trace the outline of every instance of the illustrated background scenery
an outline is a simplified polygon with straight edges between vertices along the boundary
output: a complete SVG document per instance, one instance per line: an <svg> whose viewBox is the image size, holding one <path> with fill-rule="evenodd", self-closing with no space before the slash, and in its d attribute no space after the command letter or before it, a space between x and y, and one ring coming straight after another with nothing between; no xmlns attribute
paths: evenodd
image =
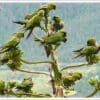
<svg viewBox="0 0 100 100"><path fill-rule="evenodd" d="M68 41L64 44L63 42L62 44L58 49L58 55L60 64L64 65L67 64L83 62L85 62L85 60L83 59L71 59L75 56L72 52L72 51L82 47L82 46L86 45L86 40L90 37L95 37L100 44L100 4L92 4L86 3L88 4L82 3L84 4L65 3L61 3L59 4L55 4L57 5L57 9L56 10L51 12L50 14L51 16L56 15L58 15L62 17L65 23L65 30L67 31L68 35ZM42 4L40 3L14 3L16 4L12 3L0 3L0 9L1 7L0 16L0 45L2 45L11 34L17 31L20 27L20 26L13 23L12 21L20 20L24 18L24 15L31 12L37 8ZM6 66L1 66L0 64L0 79L2 79L6 81L13 80L22 80L25 76L29 75L33 76L33 80L35 84L33 88L35 91L40 92L47 92L53 91L48 83L49 79L47 76L43 75L37 75L27 74L14 71L16 72L14 72L10 71L8 67L5 65ZM68 71L79 71L83 72L83 79L80 79L82 80L76 82L76 86L75 84L74 87L77 91L77 94L73 95L73 97L83 97L85 96L92 91L92 87L89 85L87 81L89 77L95 76L100 78L100 63L94 65L87 67L87 66L80 68L75 68ZM21 42L20 46L24 51L25 52L23 56L25 58L23 59L31 60L29 61L40 59L46 59L45 51L44 50L39 44L34 42L33 39L33 37L31 37L31 38L27 40L24 38ZM21 67L30 70L43 70L47 71L48 69L48 65L44 64L40 65L24 65ZM34 31L39 35L41 35L41 32L37 29ZM99 92L93 97L98 97L100 96L100 92Z"/></svg>

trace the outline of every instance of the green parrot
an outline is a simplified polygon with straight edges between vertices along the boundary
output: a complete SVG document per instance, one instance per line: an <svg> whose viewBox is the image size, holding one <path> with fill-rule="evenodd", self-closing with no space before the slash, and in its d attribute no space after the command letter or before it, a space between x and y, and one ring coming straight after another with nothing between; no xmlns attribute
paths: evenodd
<svg viewBox="0 0 100 100"><path fill-rule="evenodd" d="M29 31L28 35L27 36L28 39L32 33L32 30L33 32L34 28L39 27L43 30L46 30L40 25L42 20L43 20L44 11L42 10L40 10L37 14L30 19L29 20L19 21L17 21L13 22L19 24L23 25L23 29L26 31L24 32Z"/></svg>
<svg viewBox="0 0 100 100"><path fill-rule="evenodd" d="M13 48L8 51L4 52L1 56L0 60L0 64L4 65L4 64L8 65L8 66L12 71L17 70L17 68L21 67L22 63L20 59L21 59L23 53L22 50L21 50L17 47L18 48Z"/></svg>
<svg viewBox="0 0 100 100"><path fill-rule="evenodd" d="M18 82L13 81L9 81L7 84L8 89L11 89L15 87L17 83Z"/></svg>
<svg viewBox="0 0 100 100"><path fill-rule="evenodd" d="M86 61L87 60L89 64L93 64L95 61L93 55L94 57L97 53L98 55L98 53L100 50L100 45L99 47L91 46L86 46L78 50L74 51L73 51L76 55L77 53L77 56L73 58L82 57L86 57ZM95 57L96 59L98 58L96 57Z"/></svg>
<svg viewBox="0 0 100 100"><path fill-rule="evenodd" d="M76 81L81 79L82 77L82 73L78 72L73 72L75 73L69 72L71 73L66 72L64 73L62 73L63 80L63 84L65 88L67 88L73 85L74 85L74 84Z"/></svg>
<svg viewBox="0 0 100 100"><path fill-rule="evenodd" d="M18 87L15 87L19 90L23 90L22 91L27 93L28 91L28 93L32 91L31 90L33 86L33 84L32 77L25 77L21 83L16 86Z"/></svg>
<svg viewBox="0 0 100 100"><path fill-rule="evenodd" d="M0 47L0 54L10 50L10 49L14 48L19 44L22 37L24 37L24 33L22 32L15 32L17 33L13 33L10 37L10 39L9 37L5 44Z"/></svg>
<svg viewBox="0 0 100 100"><path fill-rule="evenodd" d="M9 81L7 84L7 89L8 93L14 92L13 91L13 90L16 86L17 82L13 81Z"/></svg>
<svg viewBox="0 0 100 100"><path fill-rule="evenodd" d="M93 46L97 47L100 46L96 41L97 40L93 37L92 37L88 39L87 42L87 46Z"/></svg>
<svg viewBox="0 0 100 100"><path fill-rule="evenodd" d="M5 92L5 82L2 80L0 80L0 94L4 94Z"/></svg>
<svg viewBox="0 0 100 100"><path fill-rule="evenodd" d="M64 28L64 23L60 17L58 16L54 16L53 19L54 23L53 24L53 29L54 31L58 31Z"/></svg>
<svg viewBox="0 0 100 100"><path fill-rule="evenodd" d="M19 48L15 48L11 50L5 53L7 54L3 55L6 56L9 60L7 62L8 67L13 71L18 69L17 68L21 67L22 63L20 59L21 59L23 53L22 50L19 49Z"/></svg>
<svg viewBox="0 0 100 100"><path fill-rule="evenodd" d="M48 16L49 11L54 10L56 9L56 5L52 3L50 3L42 5L39 9L35 9L37 10L31 13L32 14L28 14L25 16L26 17L24 18L29 20L30 19L35 15L41 10L44 10L46 16L46 13Z"/></svg>
<svg viewBox="0 0 100 100"><path fill-rule="evenodd" d="M36 37L35 36L35 41L39 41L40 43L46 45L44 44L49 45L60 45L61 42L66 42L67 40L66 36L67 34L65 31L61 30L52 34L48 37L44 39L40 39Z"/></svg>
<svg viewBox="0 0 100 100"><path fill-rule="evenodd" d="M47 57L49 57L51 50L53 44L55 48L56 49L61 43L62 42L66 42L67 40L66 35L67 35L65 31L60 31L55 33L48 35L50 36L45 36L45 39L44 37L40 38L42 39L35 37L35 41L39 42L43 45L46 52Z"/></svg>
<svg viewBox="0 0 100 100"><path fill-rule="evenodd" d="M74 58L80 57L78 56L84 57L85 56L89 56L93 54L97 54L100 50L100 45L99 47L91 46L86 46L78 50L72 51L74 52L78 55Z"/></svg>
<svg viewBox="0 0 100 100"><path fill-rule="evenodd" d="M72 75L72 76L74 80L74 81L79 80L82 78L82 73L78 72L74 72Z"/></svg>
<svg viewBox="0 0 100 100"><path fill-rule="evenodd" d="M90 85L94 87L93 91L88 95L85 97L91 97L95 95L96 93L100 91L100 79L94 78L96 77L91 77L88 81Z"/></svg>
<svg viewBox="0 0 100 100"><path fill-rule="evenodd" d="M0 59L0 65L3 65L8 62L9 58L6 57L8 56L1 56Z"/></svg>
<svg viewBox="0 0 100 100"><path fill-rule="evenodd" d="M89 84L90 84L96 88L98 90L100 90L100 80L94 77L92 77L88 80Z"/></svg>

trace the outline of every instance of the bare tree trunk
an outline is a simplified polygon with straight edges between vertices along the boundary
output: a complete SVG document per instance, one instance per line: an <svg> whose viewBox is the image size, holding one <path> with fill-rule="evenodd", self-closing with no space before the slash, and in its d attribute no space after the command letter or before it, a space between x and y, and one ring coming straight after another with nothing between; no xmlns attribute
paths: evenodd
<svg viewBox="0 0 100 100"><path fill-rule="evenodd" d="M59 68L58 63L58 59L57 58L56 51L52 49L51 54L51 58L53 62L52 67L52 69L54 74L53 78L54 76L53 86L53 88L54 86L53 91L56 97L63 97L63 93L62 80L62 76L60 72L59 71L58 66Z"/></svg>

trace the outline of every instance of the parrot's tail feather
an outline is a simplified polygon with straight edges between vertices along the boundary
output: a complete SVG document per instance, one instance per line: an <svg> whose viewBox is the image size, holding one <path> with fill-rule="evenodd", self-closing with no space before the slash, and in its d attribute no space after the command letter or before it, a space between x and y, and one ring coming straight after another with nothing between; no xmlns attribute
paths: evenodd
<svg viewBox="0 0 100 100"><path fill-rule="evenodd" d="M81 48L81 49L73 51L74 52L79 52L84 48Z"/></svg>
<svg viewBox="0 0 100 100"><path fill-rule="evenodd" d="M31 29L28 34L26 38L28 39L31 35L33 30L34 29Z"/></svg>
<svg viewBox="0 0 100 100"><path fill-rule="evenodd" d="M80 57L82 55L78 55L73 58L74 59Z"/></svg>
<svg viewBox="0 0 100 100"><path fill-rule="evenodd" d="M27 23L20 21L19 21L13 21L13 23L19 24L22 25Z"/></svg>
<svg viewBox="0 0 100 100"><path fill-rule="evenodd" d="M38 42L43 43L43 41L42 41L38 38L35 37L34 40Z"/></svg>
<svg viewBox="0 0 100 100"><path fill-rule="evenodd" d="M43 39L39 38L35 35L34 36L34 40L41 43L41 44L45 44L44 43Z"/></svg>
<svg viewBox="0 0 100 100"><path fill-rule="evenodd" d="M9 50L7 49L3 50L0 50L0 54L4 53L5 52Z"/></svg>
<svg viewBox="0 0 100 100"><path fill-rule="evenodd" d="M78 55L73 58L83 57L86 56L84 54L80 53L78 54L76 54Z"/></svg>
<svg viewBox="0 0 100 100"><path fill-rule="evenodd" d="M81 51L79 50L76 50L74 51L71 52L77 53Z"/></svg>
<svg viewBox="0 0 100 100"><path fill-rule="evenodd" d="M46 52L47 57L49 57L50 53L50 48L49 50L48 46L45 45L44 48Z"/></svg>

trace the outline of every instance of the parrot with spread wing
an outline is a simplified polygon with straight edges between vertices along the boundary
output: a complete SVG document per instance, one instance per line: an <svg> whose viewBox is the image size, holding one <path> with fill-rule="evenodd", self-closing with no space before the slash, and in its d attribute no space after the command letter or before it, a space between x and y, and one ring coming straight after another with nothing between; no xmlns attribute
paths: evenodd
<svg viewBox="0 0 100 100"><path fill-rule="evenodd" d="M5 52L11 49L16 47L20 42L21 38L25 37L24 36L24 33L22 32L15 32L17 33L13 33L6 42L5 44L0 47L0 54Z"/></svg>
<svg viewBox="0 0 100 100"><path fill-rule="evenodd" d="M64 23L60 17L58 16L54 16L53 19L54 23L53 24L53 30L56 31L60 30L64 28Z"/></svg>
<svg viewBox="0 0 100 100"><path fill-rule="evenodd" d="M13 22L19 24L23 25L23 29L26 31L30 31L29 32L27 36L28 39L32 33L32 30L33 32L34 28L39 27L43 30L46 30L40 25L44 14L44 11L42 10L40 10L37 14L30 19L29 20L19 21L17 21Z"/></svg>

